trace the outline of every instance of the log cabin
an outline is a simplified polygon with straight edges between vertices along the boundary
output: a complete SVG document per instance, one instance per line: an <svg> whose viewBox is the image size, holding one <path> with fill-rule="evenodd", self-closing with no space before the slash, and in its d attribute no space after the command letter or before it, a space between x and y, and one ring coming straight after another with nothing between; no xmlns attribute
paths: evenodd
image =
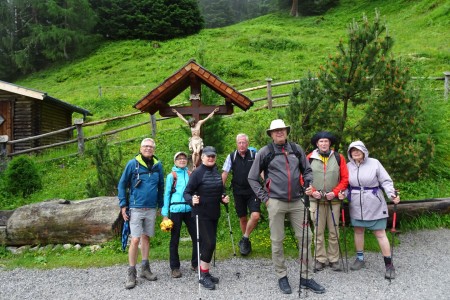
<svg viewBox="0 0 450 300"><path fill-rule="evenodd" d="M45 92L16 85L8 82L0 81L0 136L8 136L9 141L22 139L54 131L72 126L72 117L73 113L78 113L85 117L92 114L87 110L50 96ZM70 139L73 134L72 130L35 140L26 141L7 146L7 153L24 150L35 147L52 144Z"/></svg>

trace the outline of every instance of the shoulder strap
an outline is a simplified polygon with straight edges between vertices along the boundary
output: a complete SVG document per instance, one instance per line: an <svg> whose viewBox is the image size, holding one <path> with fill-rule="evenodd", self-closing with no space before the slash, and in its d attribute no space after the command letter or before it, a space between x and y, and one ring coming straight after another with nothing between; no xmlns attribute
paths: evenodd
<svg viewBox="0 0 450 300"><path fill-rule="evenodd" d="M177 177L177 173L174 171L171 172L171 173L173 177L173 181L171 190L170 195L171 197L174 192L175 194L176 189Z"/></svg>
<svg viewBox="0 0 450 300"><path fill-rule="evenodd" d="M264 177L267 178L268 174L268 166L275 156L275 150L271 142L267 146L269 150L269 153L261 160L261 164L260 168L263 172L264 170Z"/></svg>
<svg viewBox="0 0 450 300"><path fill-rule="evenodd" d="M335 158L339 167L340 167L341 159L340 154L336 151L334 151Z"/></svg>
<svg viewBox="0 0 450 300"><path fill-rule="evenodd" d="M237 150L233 151L231 154L230 152L231 166L233 166L236 158L237 152Z"/></svg>

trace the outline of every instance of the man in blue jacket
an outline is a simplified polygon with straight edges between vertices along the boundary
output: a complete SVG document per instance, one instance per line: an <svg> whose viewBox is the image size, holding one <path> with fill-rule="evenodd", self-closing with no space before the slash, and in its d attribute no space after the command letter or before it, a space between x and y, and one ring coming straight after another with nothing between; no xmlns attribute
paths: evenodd
<svg viewBox="0 0 450 300"><path fill-rule="evenodd" d="M153 281L157 280L157 276L151 272L149 264L149 258L150 237L154 236L155 221L157 213L157 209L163 207L164 175L162 165L154 155L156 145L153 139L149 138L145 138L141 143L140 152L137 156L128 162L118 184L118 193L119 203L124 220L130 220L131 241L129 249L129 264L127 280L125 286L128 289L134 288L136 284L136 266L139 242L141 242L141 248L142 264L140 277Z"/></svg>

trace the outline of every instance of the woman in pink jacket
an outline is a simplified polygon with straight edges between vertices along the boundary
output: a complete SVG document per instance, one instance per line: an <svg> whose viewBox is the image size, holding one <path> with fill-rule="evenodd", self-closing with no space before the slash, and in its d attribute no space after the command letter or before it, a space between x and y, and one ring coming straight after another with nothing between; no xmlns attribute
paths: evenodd
<svg viewBox="0 0 450 300"><path fill-rule="evenodd" d="M349 161L347 165L349 173L349 186L346 194L350 204L350 215L352 224L354 228L354 235L357 258L350 268L352 270L359 270L365 266L364 255L364 232L366 228L373 231L378 241L383 256L386 269L385 276L386 280L395 278L395 269L392 263L391 253L389 241L386 235L386 229L388 214L388 208L384 197L384 193L396 204L401 201L394 188L393 182L386 170L377 159L370 158L368 150L361 141L356 141L351 143L348 149L348 155Z"/></svg>

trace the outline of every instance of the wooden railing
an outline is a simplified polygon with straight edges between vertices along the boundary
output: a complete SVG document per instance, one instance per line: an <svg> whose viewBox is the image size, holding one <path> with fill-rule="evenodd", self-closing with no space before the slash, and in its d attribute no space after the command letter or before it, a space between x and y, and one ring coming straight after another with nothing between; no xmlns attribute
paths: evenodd
<svg viewBox="0 0 450 300"><path fill-rule="evenodd" d="M85 149L85 142L99 138L102 136L106 136L118 133L151 123L153 137L156 133L156 122L168 119L170 118L157 118L153 115L150 116L150 120L99 134L88 137L84 137L83 127L93 126L113 121L127 118L142 114L142 111L92 122L84 123L82 119L76 119L73 126L61 129L51 132L31 137L9 141L7 136L0 136L0 157L11 157L17 155L46 149L76 143L78 143L78 154L83 156ZM273 94L273 88L287 85L291 85L300 82L300 80L293 80L282 82L272 83L272 78L266 78L266 84L245 89L240 90L241 93L247 93L260 90L266 90L266 96L250 99L255 102L267 100L267 103L254 109L254 110L280 108L289 105L284 103L274 105L274 100L282 98L289 97L290 93ZM17 143L35 140L75 129L77 133L77 138L70 140L32 148L11 153L7 153L7 145L13 145ZM444 77L426 77L421 78L415 77L411 79L419 79L444 80L444 97L448 100L450 85L450 72L444 72Z"/></svg>

